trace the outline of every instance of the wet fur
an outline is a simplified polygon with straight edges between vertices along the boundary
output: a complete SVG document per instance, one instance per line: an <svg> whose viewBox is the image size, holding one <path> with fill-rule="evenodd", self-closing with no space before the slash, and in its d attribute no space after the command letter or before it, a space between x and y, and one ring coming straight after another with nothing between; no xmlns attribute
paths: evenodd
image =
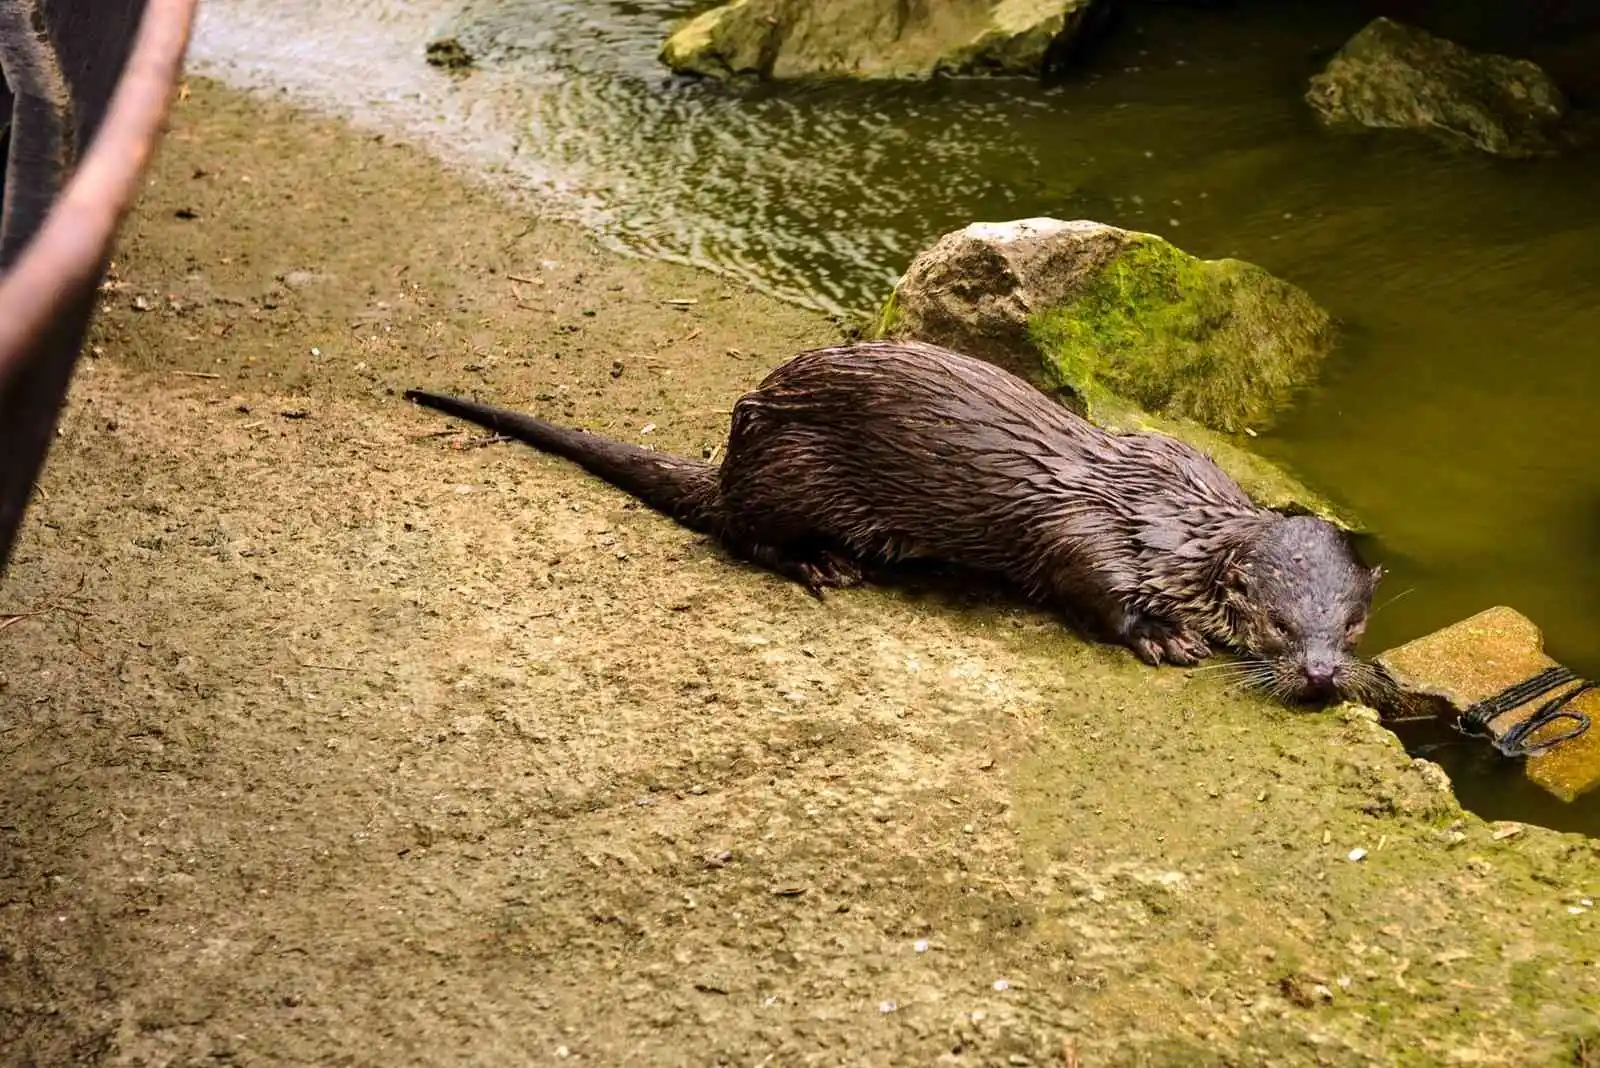
<svg viewBox="0 0 1600 1068"><path fill-rule="evenodd" d="M865 566L913 560L940 561L1004 576L1034 599L1066 609L1150 663L1192 664L1208 655L1211 642L1231 647L1274 669L1271 681L1256 667L1253 681L1290 697L1349 684L1359 672L1350 650L1364 625L1378 573L1358 564L1343 534L1322 519L1283 516L1255 505L1210 458L1165 434L1108 434L1019 379L987 362L918 342L868 342L804 352L778 368L736 404L721 468L655 452L474 402L413 390L406 397L570 459L692 529L715 537L730 553L794 579L813 591L859 583Z"/></svg>

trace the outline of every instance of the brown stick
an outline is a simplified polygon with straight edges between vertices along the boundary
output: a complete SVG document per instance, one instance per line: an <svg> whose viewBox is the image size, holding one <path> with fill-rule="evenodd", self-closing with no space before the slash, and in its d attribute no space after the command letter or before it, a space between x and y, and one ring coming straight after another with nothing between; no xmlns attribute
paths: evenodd
<svg viewBox="0 0 1600 1068"><path fill-rule="evenodd" d="M26 619L33 618L62 607L63 602L77 595L85 585L87 576L86 571L71 590L33 608L17 613L0 616L0 632Z"/></svg>

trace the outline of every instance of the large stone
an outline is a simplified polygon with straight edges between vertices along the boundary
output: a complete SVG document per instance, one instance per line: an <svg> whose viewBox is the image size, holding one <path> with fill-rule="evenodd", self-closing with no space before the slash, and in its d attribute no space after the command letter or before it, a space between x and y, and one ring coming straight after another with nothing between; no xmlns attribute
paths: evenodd
<svg viewBox="0 0 1600 1068"><path fill-rule="evenodd" d="M1502 605L1383 653L1375 658L1396 682L1398 690L1384 702L1383 712L1399 718L1430 714L1452 724L1477 703L1495 697L1560 665L1544 653L1542 633L1531 620ZM1567 737L1574 728L1573 722L1558 720L1535 729L1526 741L1551 747L1528 757L1522 769L1530 781L1568 803L1600 786L1600 731L1588 730L1575 737ZM1576 682L1567 682L1549 691L1531 694L1519 701L1507 700L1503 711L1489 719L1485 727L1490 737L1498 740L1529 721L1545 703L1576 689ZM1600 717L1600 689L1580 693L1563 708L1590 721Z"/></svg>
<svg viewBox="0 0 1600 1068"><path fill-rule="evenodd" d="M1041 219L977 224L946 235L912 262L896 291L889 314L907 333L994 361L1045 386L1068 389L1092 405L1104 393L1116 394L1153 413L1190 420L1228 434L1263 428L1291 401L1295 390L1313 380L1336 335L1331 318L1302 291L1255 266L1238 260L1201 261L1156 236L1094 222Z"/></svg>
<svg viewBox="0 0 1600 1068"><path fill-rule="evenodd" d="M1559 86L1535 63L1499 55L1474 53L1454 43L1386 18L1377 18L1355 35L1311 82L1305 99L1328 126L1416 130L1449 143L1471 146L1502 157L1530 157L1555 151L1565 138L1568 103Z"/></svg>
<svg viewBox="0 0 1600 1068"><path fill-rule="evenodd" d="M1270 425L1274 414L1291 402L1295 389L1311 381L1337 334L1330 317L1302 291L1255 266L1235 260L1201 261L1155 236L1093 222L1041 218L1001 223L979 223L946 235L913 262L885 307L875 333L923 339L988 360L1060 395L1099 426L1118 431L1158 430L1180 438L1210 454L1255 500L1269 507L1320 515L1353 530L1357 521L1248 448L1238 434Z"/></svg>
<svg viewBox="0 0 1600 1068"><path fill-rule="evenodd" d="M675 71L719 78L750 75L777 80L836 77L867 78L919 78L937 74L1038 74L1055 50L1069 43L1085 24L1094 0L739 0L730 0L687 21L663 44L661 60Z"/></svg>

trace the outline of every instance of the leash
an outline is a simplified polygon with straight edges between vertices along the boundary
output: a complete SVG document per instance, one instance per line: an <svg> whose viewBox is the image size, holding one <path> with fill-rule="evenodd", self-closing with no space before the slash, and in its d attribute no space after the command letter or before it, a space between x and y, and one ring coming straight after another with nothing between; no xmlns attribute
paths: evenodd
<svg viewBox="0 0 1600 1068"><path fill-rule="evenodd" d="M1476 737L1486 737L1502 755L1511 758L1524 757L1543 752L1558 744L1580 737L1590 729L1591 721L1587 714L1569 710L1566 706L1583 693L1600 688L1600 684L1583 679L1566 667L1557 665L1470 706L1461 716L1456 726L1461 733ZM1495 718L1573 681L1578 684L1544 702L1531 717L1512 728L1501 738L1493 738L1488 725ZM1561 720L1569 720L1573 725L1566 732L1540 742L1530 744L1528 739L1542 728Z"/></svg>

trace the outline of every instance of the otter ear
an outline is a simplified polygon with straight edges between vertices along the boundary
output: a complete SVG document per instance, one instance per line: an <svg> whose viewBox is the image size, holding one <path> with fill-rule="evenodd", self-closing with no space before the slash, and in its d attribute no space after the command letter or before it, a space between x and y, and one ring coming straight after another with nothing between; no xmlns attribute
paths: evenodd
<svg viewBox="0 0 1600 1068"><path fill-rule="evenodd" d="M1222 586L1232 591L1243 592L1247 589L1250 576L1249 566L1229 559L1220 569L1218 577Z"/></svg>

